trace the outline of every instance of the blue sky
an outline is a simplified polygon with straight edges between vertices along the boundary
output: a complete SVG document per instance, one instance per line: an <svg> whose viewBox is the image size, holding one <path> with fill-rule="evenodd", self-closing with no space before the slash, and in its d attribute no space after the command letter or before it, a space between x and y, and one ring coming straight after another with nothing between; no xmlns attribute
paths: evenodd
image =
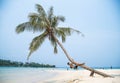
<svg viewBox="0 0 120 83"><path fill-rule="evenodd" d="M48 10L50 6L54 6L54 13L57 15L62 15L66 17L66 21L64 23L60 23L59 26L68 26L76 29L79 30L84 33L85 37L81 37L81 36L77 34L73 34L73 35L67 38L66 43L63 44L66 49L70 55L74 59L79 62L84 62L87 64L85 65L94 66L118 66L120 67L120 19L120 9L119 11L120 1L118 0L68 0L1 0L0 5L0 35L0 58L2 59L6 59L18 61L26 62L26 58L28 54L29 50L28 50L30 42L35 36L39 34L40 33L24 32L18 35L15 31L16 26L21 23L28 21L28 14L31 12L36 12L35 5L37 3L41 4L45 9L46 10ZM54 56L53 49L47 39L44 44L35 52L31 56L29 61L32 62L32 61L41 63L45 63L54 64L58 66L67 66L66 64L68 61L66 57L60 48L58 54Z"/></svg>

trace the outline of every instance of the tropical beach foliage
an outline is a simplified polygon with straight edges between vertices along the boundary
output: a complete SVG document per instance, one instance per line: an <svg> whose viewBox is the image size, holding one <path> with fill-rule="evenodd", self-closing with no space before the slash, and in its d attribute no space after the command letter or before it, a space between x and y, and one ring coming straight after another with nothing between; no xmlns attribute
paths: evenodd
<svg viewBox="0 0 120 83"><path fill-rule="evenodd" d="M13 61L0 59L0 67L4 66L9 67L43 67L41 68L45 67L50 68L48 67L52 68L50 67L55 67L55 65L43 64L41 64L33 62L28 63L28 62L25 63L21 62Z"/></svg>
<svg viewBox="0 0 120 83"><path fill-rule="evenodd" d="M37 13L31 13L28 15L29 19L29 21L27 22L22 23L17 26L16 31L18 33L20 33L24 31L31 31L35 33L36 32L41 32L40 35L39 35L34 38L33 39L30 45L29 49L30 51L28 57L29 58L31 54L39 48L45 40L47 37L50 40L51 44L52 45L54 49L54 53L57 53L58 52L57 47L57 42L56 37L60 37L62 40L62 42L65 42L66 38L66 36L69 36L73 33L71 32L75 32L80 33L80 31L74 29L69 27L58 27L59 22L63 22L65 21L65 17L61 16L58 16L54 15L53 7L50 7L50 8L47 13L42 6L38 4L36 4Z"/></svg>

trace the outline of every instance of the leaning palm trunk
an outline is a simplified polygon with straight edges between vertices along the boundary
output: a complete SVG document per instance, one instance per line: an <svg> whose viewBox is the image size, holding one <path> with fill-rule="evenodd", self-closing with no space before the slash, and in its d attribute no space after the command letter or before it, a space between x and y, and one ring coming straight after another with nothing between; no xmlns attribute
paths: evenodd
<svg viewBox="0 0 120 83"><path fill-rule="evenodd" d="M55 36L54 37L56 41L63 51L68 59L71 63L77 66L79 66L87 70L91 71L90 76L93 76L94 74L95 73L100 75L104 77L114 77L112 76L99 71L95 70L94 69L87 66L82 63L75 62L69 55L63 46Z"/></svg>

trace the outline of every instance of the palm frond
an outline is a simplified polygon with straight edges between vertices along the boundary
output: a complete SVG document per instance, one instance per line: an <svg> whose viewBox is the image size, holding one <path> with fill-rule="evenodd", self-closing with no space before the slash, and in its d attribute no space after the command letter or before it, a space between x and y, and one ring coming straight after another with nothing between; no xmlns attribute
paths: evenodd
<svg viewBox="0 0 120 83"><path fill-rule="evenodd" d="M47 24L44 17L40 16L38 15L40 14L33 13L29 14L30 21L29 19L29 21L32 26L34 26L35 31L40 31L38 30L42 31L46 28Z"/></svg>
<svg viewBox="0 0 120 83"><path fill-rule="evenodd" d="M58 51L57 50L57 43L55 39L53 39L55 38L51 36L50 40L51 44L54 48L54 52L56 55Z"/></svg>
<svg viewBox="0 0 120 83"><path fill-rule="evenodd" d="M28 61L29 59L29 58L31 55L33 51L31 50L28 55L27 58Z"/></svg>
<svg viewBox="0 0 120 83"><path fill-rule="evenodd" d="M65 21L65 17L63 16L57 16L57 20L60 21L64 22Z"/></svg>
<svg viewBox="0 0 120 83"><path fill-rule="evenodd" d="M77 34L82 33L80 31L72 28L66 27L57 27L58 30L64 32L66 36L67 34L68 36L72 34L74 32L79 33Z"/></svg>
<svg viewBox="0 0 120 83"><path fill-rule="evenodd" d="M62 42L65 42L66 38L66 36L70 36L73 32L80 33L82 33L80 31L67 27L58 27L54 29L55 31L54 32L56 33L53 33L57 36L62 38Z"/></svg>
<svg viewBox="0 0 120 83"><path fill-rule="evenodd" d="M64 41L65 43L66 37L66 35L64 31L59 29L53 29L55 30L54 33L56 36L61 37L63 43Z"/></svg>
<svg viewBox="0 0 120 83"><path fill-rule="evenodd" d="M25 30L31 31L33 28L32 28L30 23L28 22L24 22L26 23L19 24L16 28L16 32L19 33L23 32Z"/></svg>
<svg viewBox="0 0 120 83"><path fill-rule="evenodd" d="M30 18L29 21L32 25L35 25L37 23L39 16L38 14L34 13L30 13L28 17Z"/></svg>
<svg viewBox="0 0 120 83"><path fill-rule="evenodd" d="M38 11L40 15L45 17L46 15L46 13L44 9L40 4L36 4L37 11Z"/></svg>
<svg viewBox="0 0 120 83"><path fill-rule="evenodd" d="M34 38L31 43L29 48L30 52L28 56L28 60L30 56L30 55L40 47L44 41L47 35L47 32L44 32L44 33Z"/></svg>
<svg viewBox="0 0 120 83"><path fill-rule="evenodd" d="M55 40L51 35L50 39L49 39L53 47L57 45L55 44L57 44Z"/></svg>
<svg viewBox="0 0 120 83"><path fill-rule="evenodd" d="M58 25L58 21L56 16L54 16L53 18L52 16L51 23L51 27L54 28Z"/></svg>
<svg viewBox="0 0 120 83"><path fill-rule="evenodd" d="M66 40L66 36L64 35L60 36L62 37L62 42L64 43Z"/></svg>
<svg viewBox="0 0 120 83"><path fill-rule="evenodd" d="M53 7L50 7L49 11L48 12L48 19L51 25L52 18L54 14L53 13Z"/></svg>
<svg viewBox="0 0 120 83"><path fill-rule="evenodd" d="M65 17L61 16L54 16L53 18L52 16L51 23L51 27L55 28L56 27L58 26L59 22L64 22L65 21Z"/></svg>
<svg viewBox="0 0 120 83"><path fill-rule="evenodd" d="M21 24L20 24L16 27L16 31L18 34L26 30L29 31L35 32L42 31L46 29L45 24L44 22L39 23L41 24L37 23L34 25L33 26L30 22L26 22Z"/></svg>

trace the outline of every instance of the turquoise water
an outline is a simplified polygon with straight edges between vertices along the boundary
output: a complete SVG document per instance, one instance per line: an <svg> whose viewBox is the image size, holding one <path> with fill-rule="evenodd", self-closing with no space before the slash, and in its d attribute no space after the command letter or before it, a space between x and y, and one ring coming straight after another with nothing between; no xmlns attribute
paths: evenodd
<svg viewBox="0 0 120 83"><path fill-rule="evenodd" d="M54 70L51 68L26 68L22 67L24 68L14 67L0 67L0 83L40 83L40 81L47 79L56 75L56 73L52 72L54 73L52 73L46 70L50 69L48 70Z"/></svg>

